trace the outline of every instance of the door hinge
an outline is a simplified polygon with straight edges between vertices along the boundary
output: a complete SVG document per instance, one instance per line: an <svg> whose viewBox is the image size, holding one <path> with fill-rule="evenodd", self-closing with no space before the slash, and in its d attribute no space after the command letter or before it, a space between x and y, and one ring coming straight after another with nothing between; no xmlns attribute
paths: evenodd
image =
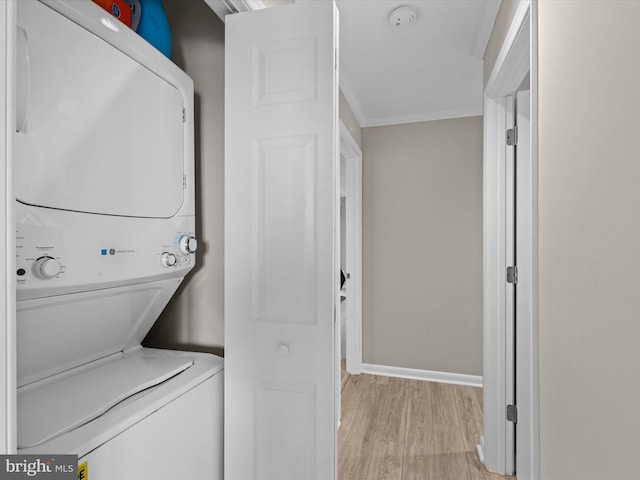
<svg viewBox="0 0 640 480"><path fill-rule="evenodd" d="M183 189L186 190L187 186L186 174L183 174Z"/></svg>
<svg viewBox="0 0 640 480"><path fill-rule="evenodd" d="M511 146L515 146L517 145L518 135L518 129L516 125L512 128L507 130L506 135L506 141L507 145Z"/></svg>
<svg viewBox="0 0 640 480"><path fill-rule="evenodd" d="M507 283L511 283L512 284L517 285L518 281L518 267L516 266L508 266L506 272L506 279Z"/></svg>
<svg viewBox="0 0 640 480"><path fill-rule="evenodd" d="M186 123L186 110L183 106L182 111L182 119L183 123Z"/></svg>
<svg viewBox="0 0 640 480"><path fill-rule="evenodd" d="M517 407L514 405L507 405L506 412L506 417L507 421L512 422L517 425Z"/></svg>

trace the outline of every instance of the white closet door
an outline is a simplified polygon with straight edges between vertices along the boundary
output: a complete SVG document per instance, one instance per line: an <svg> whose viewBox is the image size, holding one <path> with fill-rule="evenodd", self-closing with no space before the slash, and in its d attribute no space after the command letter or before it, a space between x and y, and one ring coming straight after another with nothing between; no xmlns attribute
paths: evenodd
<svg viewBox="0 0 640 480"><path fill-rule="evenodd" d="M337 128L337 11L332 1L302 3L226 16L225 273L225 478L232 480L292 480L336 478L336 411L334 393L335 356L334 338L338 267L336 238L339 200L337 186L338 153Z"/></svg>

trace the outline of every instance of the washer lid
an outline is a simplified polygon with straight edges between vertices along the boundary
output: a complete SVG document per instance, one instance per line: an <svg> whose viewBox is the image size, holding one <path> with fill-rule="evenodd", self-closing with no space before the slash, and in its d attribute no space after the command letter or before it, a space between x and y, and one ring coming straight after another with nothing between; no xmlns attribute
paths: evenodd
<svg viewBox="0 0 640 480"><path fill-rule="evenodd" d="M194 364L193 360L186 358L165 357L137 355L123 358L29 390L18 397L18 449L33 447L88 423L100 416L117 404L134 395L159 384L190 368Z"/></svg>
<svg viewBox="0 0 640 480"><path fill-rule="evenodd" d="M18 3L18 53L17 132L15 136L15 192L18 200L29 205L84 212L123 216L169 218L178 212L184 201L185 128L184 100L179 79L185 76L171 74L177 67L167 59L151 69L103 40L105 26L98 21L104 11L95 4L84 7L97 18L90 17L81 25L37 1ZM133 33L132 43L141 51L154 48Z"/></svg>
<svg viewBox="0 0 640 480"><path fill-rule="evenodd" d="M136 348L142 341L180 284L182 278L172 278L165 280L41 298L19 301L17 305L17 380L19 388L120 352Z"/></svg>

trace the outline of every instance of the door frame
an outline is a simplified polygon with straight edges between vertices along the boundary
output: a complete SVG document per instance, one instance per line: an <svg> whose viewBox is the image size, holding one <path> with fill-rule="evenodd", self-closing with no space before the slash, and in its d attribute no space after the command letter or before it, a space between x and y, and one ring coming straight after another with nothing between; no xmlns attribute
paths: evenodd
<svg viewBox="0 0 640 480"><path fill-rule="evenodd" d="M529 72L531 87L531 170L529 179L532 195L527 199L519 199L519 222L527 225L530 238L525 244L526 252L518 252L528 259L528 265L519 265L519 277L526 276L526 284L532 287L519 292L516 302L530 305L527 314L518 319L518 349L516 353L516 376L518 384L518 395L526 406L519 413L517 437L522 435L527 448L517 450L515 457L518 479L523 480L537 480L539 476L539 404L538 363L538 271L537 170L538 166L537 145L537 106L538 92L537 57L537 2L528 0L520 0L515 14L485 88L484 101L484 310L484 430L479 449L488 470L507 474L513 467L513 455L509 460L509 451L513 449L513 443L509 444L506 411L509 391L513 391L513 380L506 365L509 351L513 351L514 338L508 335L506 309L507 294L505 277L506 265L505 225L506 201L506 122L507 96L515 93Z"/></svg>
<svg viewBox="0 0 640 480"><path fill-rule="evenodd" d="M0 158L4 167L0 169L0 183L4 189L0 199L0 212L3 228L0 237L0 270L6 273L0 277L0 344L5 354L0 356L0 431L4 432L0 437L0 452L4 454L15 454L17 446L16 403L16 370L15 341L16 323L15 277L15 236L13 170L13 137L15 130L15 52L16 0L0 1L0 82L2 86L2 95L0 102L4 115L0 117L1 140L0 145Z"/></svg>
<svg viewBox="0 0 640 480"><path fill-rule="evenodd" d="M350 277L345 283L347 290L346 297L348 318L346 328L346 370L351 374L362 374L362 151L344 123L340 119L340 155L344 157L346 166L345 179L345 191L347 199L346 222L348 226L346 240L346 267ZM340 332L339 327L335 331Z"/></svg>

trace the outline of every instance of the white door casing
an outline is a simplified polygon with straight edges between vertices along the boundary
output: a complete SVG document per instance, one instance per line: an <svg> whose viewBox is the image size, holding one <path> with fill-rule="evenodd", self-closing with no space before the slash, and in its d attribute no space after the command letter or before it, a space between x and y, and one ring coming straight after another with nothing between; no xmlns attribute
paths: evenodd
<svg viewBox="0 0 640 480"><path fill-rule="evenodd" d="M339 218L337 92L337 10L332 2L307 2L226 16L225 189L225 478L230 480L259 479L332 479L336 473L336 409L334 393L335 357L334 334L339 282L337 223Z"/></svg>
<svg viewBox="0 0 640 480"><path fill-rule="evenodd" d="M16 317L15 288L15 234L13 174L13 140L15 133L15 52L16 4L14 0L0 2L0 81L2 96L0 100L2 116L0 120L0 157L1 161L0 180L2 195L0 199L0 215L3 227L0 237L0 271L5 273L0 279L0 355L0 435L0 454L15 454L17 441L16 416L16 382L15 321Z"/></svg>
<svg viewBox="0 0 640 480"><path fill-rule="evenodd" d="M508 127L517 129L517 145L506 147L506 163L505 168L506 178L505 201L506 219L505 264L518 266L517 285L511 284L506 285L506 318L505 329L507 342L505 368L506 404L517 406L517 424L507 420L505 427L505 472L509 474L525 471L530 461L529 456L524 453L530 450L531 439L530 435L533 419L532 403L530 397L532 393L531 382L533 377L530 371L523 375L521 369L531 369L531 364L526 357L533 334L531 327L534 299L533 259L534 253L533 222L532 213L535 209L533 203L533 189L536 173L533 169L531 160L530 111L530 91L519 91L515 95L506 97L505 123Z"/></svg>
<svg viewBox="0 0 640 480"><path fill-rule="evenodd" d="M346 272L350 278L345 282L347 307L346 344L346 370L352 374L360 374L362 370L362 152L344 124L340 121L340 152L345 159L346 169L345 173L346 213L346 223L347 227L346 236Z"/></svg>
<svg viewBox="0 0 640 480"><path fill-rule="evenodd" d="M516 214L518 219L516 232L517 242L516 263L519 269L518 290L518 300L516 304L516 330L515 334L517 377L515 401L518 409L516 436L517 451L515 469L523 480L535 478L534 469L537 447L534 443L537 437L536 433L538 416L537 403L534 399L537 395L537 362L530 362L529 357L537 344L537 332L531 319L537 318L537 231L534 227L537 223L537 169L532 161L531 122L531 96L528 90L516 93L516 103L518 134L516 187L517 195Z"/></svg>
<svg viewBox="0 0 640 480"><path fill-rule="evenodd" d="M360 374L362 370L362 151L341 119L339 123L340 135L340 195L345 201L345 212L340 212L340 256L346 279L344 289L346 297L344 300L346 309L346 319L342 319L342 304L337 310L338 315L336 333L336 376L335 389L336 407L341 416L341 352L341 347L344 342L346 353L346 371L352 374ZM346 320L345 339L342 339L342 325Z"/></svg>
<svg viewBox="0 0 640 480"><path fill-rule="evenodd" d="M505 214L505 247L504 268L516 266L516 226L517 222L516 215L516 147L507 145L505 141L505 180L504 184ZM515 405L516 352L514 343L516 323L516 305L517 285L504 282L505 295L505 337L506 343L504 364L505 372L505 405ZM508 421L504 423L505 434L505 474L512 475L515 470L515 442L516 428L513 422ZM515 125L515 96L507 96L505 100L505 124L508 129L513 129Z"/></svg>
<svg viewBox="0 0 640 480"><path fill-rule="evenodd" d="M505 460L507 448L505 435L506 429L505 405L507 405L505 359L507 342L505 329L506 321L505 255L506 231L504 206L506 178L505 171L506 162L505 133L507 128L506 119L506 101L505 97L494 99L485 95L484 112L483 221L483 351L483 435L479 446L481 455L487 468L501 474L505 474Z"/></svg>
<svg viewBox="0 0 640 480"><path fill-rule="evenodd" d="M514 377L506 368L508 352L516 341L516 402L518 407L517 444L515 463L517 477L522 480L537 480L539 476L539 436L537 314L537 66L537 3L529 0L520 0L514 17L485 88L484 143L484 344L484 429L480 447L487 469L504 474L514 447L506 439L507 424L505 408ZM517 320L516 335L507 334L505 315L505 224L506 200L503 186L506 181L505 168L505 140L507 101L506 97L515 93L529 72L531 87L529 127L519 127L519 138L528 133L529 147L520 142L518 152L528 150L530 164L519 168L518 173L524 173L529 177L518 180L518 243L517 247L518 277L518 291L516 301Z"/></svg>

